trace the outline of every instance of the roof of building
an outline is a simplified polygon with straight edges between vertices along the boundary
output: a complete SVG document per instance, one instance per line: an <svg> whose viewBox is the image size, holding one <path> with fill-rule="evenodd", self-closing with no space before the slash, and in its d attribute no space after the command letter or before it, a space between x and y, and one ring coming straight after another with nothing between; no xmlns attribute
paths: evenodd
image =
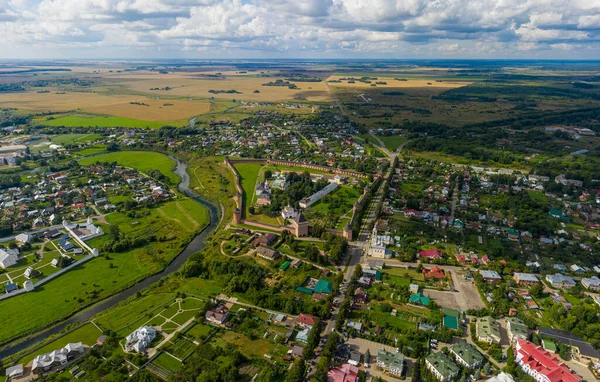
<svg viewBox="0 0 600 382"><path fill-rule="evenodd" d="M332 291L332 282L323 279L319 279L314 289L315 294L316 293L331 293Z"/></svg>
<svg viewBox="0 0 600 382"><path fill-rule="evenodd" d="M507 319L510 325L510 329L513 334L514 335L518 335L520 334L526 336L528 335L527 328L523 321L518 318L514 317L508 317Z"/></svg>
<svg viewBox="0 0 600 382"><path fill-rule="evenodd" d="M5 376L8 377L19 376L23 374L23 364L19 364L5 369Z"/></svg>
<svg viewBox="0 0 600 382"><path fill-rule="evenodd" d="M404 357L401 353L395 353L389 352L378 348L377 355L377 361L384 363L386 367L394 367L401 368L403 367Z"/></svg>
<svg viewBox="0 0 600 382"><path fill-rule="evenodd" d="M445 378L447 378L458 373L460 369L458 365L447 355L443 352L433 353L425 359Z"/></svg>
<svg viewBox="0 0 600 382"><path fill-rule="evenodd" d="M303 324L313 326L318 322L318 318L314 316L302 313L301 314L297 316L296 321Z"/></svg>
<svg viewBox="0 0 600 382"><path fill-rule="evenodd" d="M304 213L299 213L294 219L295 222L298 223L302 223L307 222L307 220L303 214Z"/></svg>
<svg viewBox="0 0 600 382"><path fill-rule="evenodd" d="M479 270L479 272L484 279L491 279L500 280L501 278L500 274L496 271L492 270Z"/></svg>
<svg viewBox="0 0 600 382"><path fill-rule="evenodd" d="M476 327L477 329L477 335L481 337L495 337L500 338L499 325L496 320L489 316L478 318Z"/></svg>
<svg viewBox="0 0 600 382"><path fill-rule="evenodd" d="M572 372L569 368L548 352L544 350L541 346L537 346L529 341L518 339L516 350L515 352L520 362L527 365L530 369L544 376L551 382L578 382L582 381L582 378Z"/></svg>
<svg viewBox="0 0 600 382"><path fill-rule="evenodd" d="M290 261L285 261L280 267L280 269L284 271L288 269L291 264Z"/></svg>
<svg viewBox="0 0 600 382"><path fill-rule="evenodd" d="M425 296L420 292L409 295L411 296L410 297L410 302L414 304L420 304L427 307L430 301L430 298Z"/></svg>
<svg viewBox="0 0 600 382"><path fill-rule="evenodd" d="M466 342L459 342L451 348L452 352L454 353L466 363L470 366L474 365L478 363L483 362L484 358L482 354L472 345Z"/></svg>
<svg viewBox="0 0 600 382"><path fill-rule="evenodd" d="M518 278L519 281L534 282L539 282L538 278L533 274L516 272L515 271L514 276Z"/></svg>
<svg viewBox="0 0 600 382"><path fill-rule="evenodd" d="M566 344L570 346L578 348L580 354L589 357L596 358L600 359L600 353L588 342L568 331L559 330L550 328L538 327L538 330L541 335L551 338L558 342Z"/></svg>

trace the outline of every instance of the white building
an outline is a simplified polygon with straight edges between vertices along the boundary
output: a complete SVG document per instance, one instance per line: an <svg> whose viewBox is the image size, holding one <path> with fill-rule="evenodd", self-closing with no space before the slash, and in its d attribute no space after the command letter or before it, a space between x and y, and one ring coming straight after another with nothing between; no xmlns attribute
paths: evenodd
<svg viewBox="0 0 600 382"><path fill-rule="evenodd" d="M154 339L156 337L156 333L154 328L149 326L142 326L126 337L126 341L125 348L127 351L140 353L146 350L146 349Z"/></svg>
<svg viewBox="0 0 600 382"><path fill-rule="evenodd" d="M303 199L298 203L301 208L307 208L309 207L333 191L338 187L338 183L331 183L307 198Z"/></svg>
<svg viewBox="0 0 600 382"><path fill-rule="evenodd" d="M288 205L289 206L284 207L282 210L281 214L284 219L293 219L297 217L298 213L298 211L296 211L296 209Z"/></svg>
<svg viewBox="0 0 600 382"><path fill-rule="evenodd" d="M23 244L31 242L33 238L32 237L31 235L24 233L17 235L15 238L16 241Z"/></svg>
<svg viewBox="0 0 600 382"><path fill-rule="evenodd" d="M590 278L583 278L581 279L581 283L586 289L596 291L600 291L600 279L596 276L594 276Z"/></svg>
<svg viewBox="0 0 600 382"><path fill-rule="evenodd" d="M0 268L1 268L5 269L14 265L18 262L19 250L17 249L4 248L0 248Z"/></svg>
<svg viewBox="0 0 600 382"><path fill-rule="evenodd" d="M79 342L77 343L70 343L58 350L53 351L49 353L39 355L34 358L32 366L32 373L38 374L41 372L45 372L52 369L63 366L67 364L78 356L84 353L83 343Z"/></svg>
<svg viewBox="0 0 600 382"><path fill-rule="evenodd" d="M378 235L376 227L374 227L371 235L371 239L368 252L368 255L377 258L391 258L392 252L387 249L387 245L394 245L394 239L389 235Z"/></svg>

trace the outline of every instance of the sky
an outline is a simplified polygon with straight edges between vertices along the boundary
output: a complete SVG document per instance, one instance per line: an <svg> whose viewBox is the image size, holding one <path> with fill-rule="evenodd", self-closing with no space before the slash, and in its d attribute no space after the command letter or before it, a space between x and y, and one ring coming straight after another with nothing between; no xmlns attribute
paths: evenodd
<svg viewBox="0 0 600 382"><path fill-rule="evenodd" d="M600 59L600 0L0 0L0 57L7 59L198 58L356 58L415 59L422 58Z"/></svg>

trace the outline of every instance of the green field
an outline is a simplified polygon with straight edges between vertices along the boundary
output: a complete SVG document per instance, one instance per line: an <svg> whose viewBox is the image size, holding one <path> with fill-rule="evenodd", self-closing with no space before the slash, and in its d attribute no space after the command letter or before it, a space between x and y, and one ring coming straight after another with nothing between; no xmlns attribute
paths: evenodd
<svg viewBox="0 0 600 382"><path fill-rule="evenodd" d="M126 335L136 329L158 313L163 310L164 306L173 302L174 294L170 293L163 293L145 296L134 300L129 300L110 310L96 318L95 322L105 330L109 329L116 332L121 335Z"/></svg>
<svg viewBox="0 0 600 382"><path fill-rule="evenodd" d="M384 143L387 149L391 151L395 151L400 145L408 140L408 138L401 136L379 136L379 137Z"/></svg>
<svg viewBox="0 0 600 382"><path fill-rule="evenodd" d="M69 343L81 342L85 345L91 346L95 344L97 339L103 334L93 324L89 323L66 335L51 342L45 346L22 358L19 361L25 365L32 361L35 356L57 350L65 346Z"/></svg>
<svg viewBox="0 0 600 382"><path fill-rule="evenodd" d="M98 134L61 134L59 135L54 135L50 137L52 143L60 145L75 144L82 144L94 141L101 138L102 136Z"/></svg>
<svg viewBox="0 0 600 382"><path fill-rule="evenodd" d="M113 116L105 116L80 114L81 115L74 115L61 117L49 120L39 122L44 125L51 126L78 127L114 127L137 128L148 128L157 129L165 125L165 122L153 122L145 121L129 118Z"/></svg>
<svg viewBox="0 0 600 382"><path fill-rule="evenodd" d="M182 366L180 362L168 354L166 353L161 353L157 358L152 361L152 363L164 369L174 372L180 369Z"/></svg>
<svg viewBox="0 0 600 382"><path fill-rule="evenodd" d="M259 171L263 166L262 164L255 164L236 164L235 167L240 175L241 179L241 185L244 191L244 204L247 214L247 210L254 197L254 192L258 177Z"/></svg>
<svg viewBox="0 0 600 382"><path fill-rule="evenodd" d="M190 240L202 225L208 223L208 215L204 209L197 209L192 218L197 224L192 224L192 220L172 218L162 209L173 210L173 205L182 204L192 208L192 201L187 199L169 202L158 208L149 210L149 215L133 219L121 213L116 212L106 216L108 222L119 226L121 233L127 236L140 237L148 237L154 235L162 240L152 242L143 247L120 253L108 253L108 258L99 257L73 269L32 292L0 302L0 322L13 322L10 326L0 332L0 343L4 343L12 338L33 331L65 317L80 309L163 269L181 250L182 246ZM89 241L89 246L101 248L108 239L108 234ZM43 314L30 315L32 311L43 312Z"/></svg>
<svg viewBox="0 0 600 382"><path fill-rule="evenodd" d="M147 173L152 170L159 170L161 173L169 178L172 184L177 184L180 180L179 176L173 173L175 162L168 157L162 154L154 152L139 151L125 151L121 152L108 153L94 157L86 158L80 161L80 165L85 166L93 164L97 162L116 162L120 165L137 169L142 172Z"/></svg>

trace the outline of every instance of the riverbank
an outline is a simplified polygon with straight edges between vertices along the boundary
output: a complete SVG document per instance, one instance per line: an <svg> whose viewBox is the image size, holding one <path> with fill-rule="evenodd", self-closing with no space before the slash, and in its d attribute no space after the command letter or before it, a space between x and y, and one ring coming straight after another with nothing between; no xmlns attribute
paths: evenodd
<svg viewBox="0 0 600 382"><path fill-rule="evenodd" d="M7 358L34 346L50 337L58 334L66 328L78 325L89 320L97 314L123 301L177 270L182 266L190 255L204 248L206 239L217 228L219 221L219 208L195 194L189 187L189 178L186 164L173 158L177 164L173 172L181 179L178 187L179 191L208 209L209 215L209 224L191 240L183 250L161 271L148 277L92 306L73 314L69 318L63 317L61 322L31 336L24 339L16 340L4 346L0 351L0 358Z"/></svg>

